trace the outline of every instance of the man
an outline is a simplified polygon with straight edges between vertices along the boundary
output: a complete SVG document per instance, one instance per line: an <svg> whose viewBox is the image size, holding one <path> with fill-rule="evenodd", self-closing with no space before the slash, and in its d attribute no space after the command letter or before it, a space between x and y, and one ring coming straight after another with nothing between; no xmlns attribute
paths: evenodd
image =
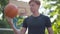
<svg viewBox="0 0 60 34"><path fill-rule="evenodd" d="M6 17L10 25L13 29L15 33L16 34L25 34L25 33L28 27L28 34L45 34L45 26L47 29L49 34L53 34L53 31L51 27L51 23L49 17L45 16L41 14L39 14L38 10L40 6L40 4L41 4L39 0L32 0L29 2L31 13L32 11L32 15L24 20L23 23L22 29L20 31L16 30L12 22L12 19L8 17Z"/></svg>

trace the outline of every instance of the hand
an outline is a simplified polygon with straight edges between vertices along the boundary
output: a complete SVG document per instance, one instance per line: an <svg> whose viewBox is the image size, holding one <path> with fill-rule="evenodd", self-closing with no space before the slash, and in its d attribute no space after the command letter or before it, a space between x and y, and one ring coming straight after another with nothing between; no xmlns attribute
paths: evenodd
<svg viewBox="0 0 60 34"><path fill-rule="evenodd" d="M17 30L13 23L13 19L9 17L6 16L6 18L8 22L13 30L15 34L20 34L20 30Z"/></svg>
<svg viewBox="0 0 60 34"><path fill-rule="evenodd" d="M5 17L7 20L9 24L13 24L13 18L12 18L5 16Z"/></svg>

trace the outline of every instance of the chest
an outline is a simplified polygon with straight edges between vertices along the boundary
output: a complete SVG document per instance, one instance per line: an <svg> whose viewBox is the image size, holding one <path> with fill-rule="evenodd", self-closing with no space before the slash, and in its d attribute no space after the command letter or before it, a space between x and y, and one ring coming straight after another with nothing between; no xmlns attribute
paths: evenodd
<svg viewBox="0 0 60 34"><path fill-rule="evenodd" d="M36 27L41 27L45 26L45 20L42 18L30 18L32 19L28 19L27 22L28 27L33 27L38 28Z"/></svg>

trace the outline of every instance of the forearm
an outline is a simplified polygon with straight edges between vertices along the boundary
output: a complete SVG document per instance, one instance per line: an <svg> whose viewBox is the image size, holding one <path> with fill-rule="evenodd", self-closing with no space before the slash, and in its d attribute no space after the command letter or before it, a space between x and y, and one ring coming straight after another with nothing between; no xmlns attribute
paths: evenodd
<svg viewBox="0 0 60 34"><path fill-rule="evenodd" d="M13 19L12 18L6 17L7 20L11 28L13 29L14 33L15 34L25 34L26 30L26 28L22 27L23 28L19 30L17 29L16 28L13 23Z"/></svg>
<svg viewBox="0 0 60 34"><path fill-rule="evenodd" d="M50 31L49 34L54 34L53 31Z"/></svg>
<svg viewBox="0 0 60 34"><path fill-rule="evenodd" d="M9 18L7 18L8 23L13 30L14 34L20 34L20 31L17 30L13 23L13 19Z"/></svg>
<svg viewBox="0 0 60 34"><path fill-rule="evenodd" d="M14 34L20 34L20 30L16 29L17 28L13 25L15 24L10 23L10 25L13 30Z"/></svg>
<svg viewBox="0 0 60 34"><path fill-rule="evenodd" d="M54 33L51 27L49 28L48 29L48 33L50 34L54 34Z"/></svg>

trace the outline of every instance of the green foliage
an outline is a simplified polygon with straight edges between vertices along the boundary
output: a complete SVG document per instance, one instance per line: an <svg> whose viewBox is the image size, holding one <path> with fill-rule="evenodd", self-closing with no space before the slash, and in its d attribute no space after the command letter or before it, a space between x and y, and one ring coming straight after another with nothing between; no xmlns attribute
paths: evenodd
<svg viewBox="0 0 60 34"><path fill-rule="evenodd" d="M10 28L9 23L8 25L7 21L4 21L0 20L0 28Z"/></svg>
<svg viewBox="0 0 60 34"><path fill-rule="evenodd" d="M0 0L0 14L3 13L3 16L2 16L4 20L4 7L8 4L8 0Z"/></svg>
<svg viewBox="0 0 60 34"><path fill-rule="evenodd" d="M55 20L52 24L52 29L53 27L54 34L60 34L60 0L45 0L46 2L51 1L56 1L56 3L54 4L48 4L44 6L46 9L48 9L46 8L51 9L51 7L57 6L56 9L49 13L51 18L55 15L58 14L56 19ZM46 33L47 34L47 30Z"/></svg>
<svg viewBox="0 0 60 34"><path fill-rule="evenodd" d="M0 15L3 13L2 17L0 17L1 18L3 19L0 19L0 28L10 28L10 27L5 18L4 17L4 7L8 4L8 0L0 0Z"/></svg>
<svg viewBox="0 0 60 34"><path fill-rule="evenodd" d="M22 27L23 20L24 20L23 16L19 16L18 18L17 16L17 20L18 20L16 24L16 25L19 30L21 26Z"/></svg>

